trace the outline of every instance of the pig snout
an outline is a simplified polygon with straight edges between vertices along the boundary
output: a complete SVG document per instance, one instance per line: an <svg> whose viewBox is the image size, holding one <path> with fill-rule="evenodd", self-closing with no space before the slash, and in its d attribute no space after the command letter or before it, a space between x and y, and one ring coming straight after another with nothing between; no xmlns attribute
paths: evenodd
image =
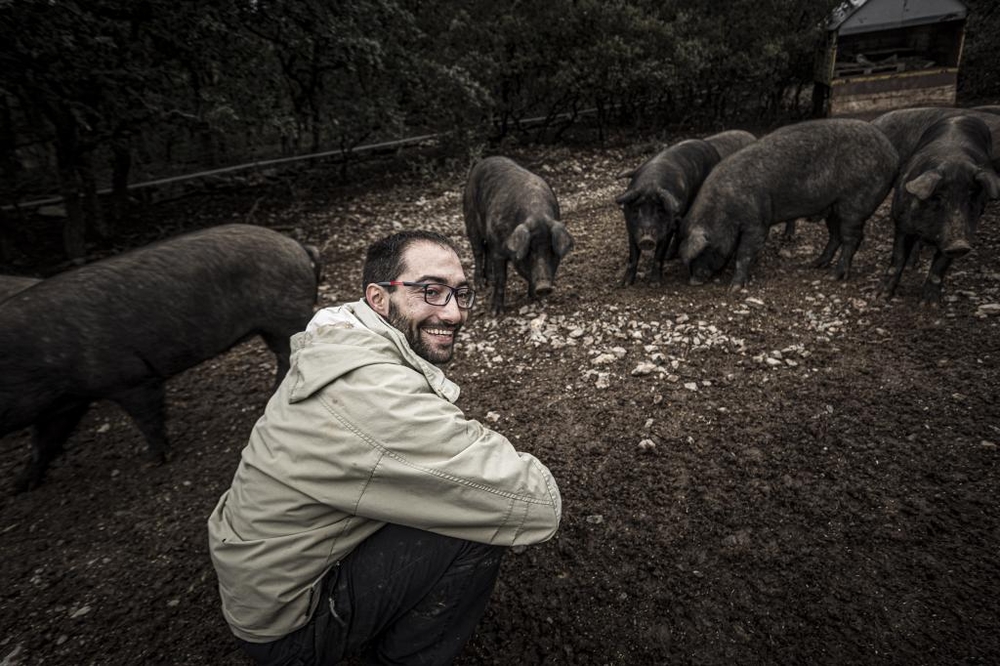
<svg viewBox="0 0 1000 666"><path fill-rule="evenodd" d="M537 296L542 297L546 296L552 293L553 289L553 283L549 280L541 280L536 282L534 291Z"/></svg>
<svg viewBox="0 0 1000 666"><path fill-rule="evenodd" d="M651 251L655 249L656 244L656 240L652 234L643 234L638 241L638 245L641 250L646 251Z"/></svg>
<svg viewBox="0 0 1000 666"><path fill-rule="evenodd" d="M965 255L970 252L972 248L970 243L964 239L958 239L950 242L942 248L942 252L947 256L951 258L957 258Z"/></svg>

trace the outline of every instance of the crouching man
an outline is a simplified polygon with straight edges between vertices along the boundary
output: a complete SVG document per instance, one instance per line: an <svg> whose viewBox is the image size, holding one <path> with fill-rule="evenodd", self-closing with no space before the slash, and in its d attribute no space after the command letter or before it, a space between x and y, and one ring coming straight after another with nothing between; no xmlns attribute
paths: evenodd
<svg viewBox="0 0 1000 666"><path fill-rule="evenodd" d="M457 336L475 299L454 246L444 235L412 230L381 239L369 247L363 271L363 300L318 311L305 331L293 337L290 370L253 429L230 489L221 497L208 522L210 552L217 573L224 616L245 652L260 664L332 664L350 656L391 664L448 664L460 653L484 612L494 586L505 547L543 542L555 533L561 517L561 496L549 470L531 455L517 452L505 437L466 417L454 404L460 389L436 366L450 361Z"/></svg>

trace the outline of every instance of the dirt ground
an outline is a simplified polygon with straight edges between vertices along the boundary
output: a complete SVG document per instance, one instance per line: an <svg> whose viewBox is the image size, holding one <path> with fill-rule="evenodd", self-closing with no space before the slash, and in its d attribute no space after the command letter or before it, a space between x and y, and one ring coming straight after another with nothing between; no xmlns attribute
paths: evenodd
<svg viewBox="0 0 1000 666"><path fill-rule="evenodd" d="M619 286L627 252L623 220L612 200L624 187L615 175L646 157L621 148L521 151L515 157L551 181L577 245L560 269L556 292L544 302L528 302L524 281L510 277L508 315L496 320L481 305L467 327L449 374L463 389L459 405L550 466L564 496L564 521L555 539L508 555L486 615L459 664L1000 664L1000 510L996 503L1000 433L1000 317L986 314L1000 299L1000 205L988 207L973 254L956 262L946 284L942 308L918 307L917 300L927 261L905 275L896 299L887 305L872 298L890 250L891 227L885 206L873 218L848 283L832 283L807 265L826 241L824 227L801 222L792 242L781 243L775 228L749 290L730 294L727 277L703 287L688 286L682 265L670 261L662 285ZM145 467L141 435L117 407L101 402L87 416L40 489L12 497L9 485L30 454L27 431L0 438L0 664L245 664L222 619L206 538L205 519L230 481L248 434L267 400L275 360L254 340L170 380L168 427L174 459L163 467ZM162 236L190 226L239 221L267 224L320 246L326 263L320 306L356 299L364 248L372 239L395 229L420 226L446 231L461 243L471 272L471 255L463 234L460 199L466 164L373 177L363 185L329 187L316 174L285 185L268 181L234 192L185 198L156 208Z"/></svg>

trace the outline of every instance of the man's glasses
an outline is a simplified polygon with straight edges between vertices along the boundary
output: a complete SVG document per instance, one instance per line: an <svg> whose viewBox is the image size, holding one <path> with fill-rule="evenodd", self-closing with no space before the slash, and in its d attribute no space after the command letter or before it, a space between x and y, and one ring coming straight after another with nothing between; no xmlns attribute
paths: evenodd
<svg viewBox="0 0 1000 666"><path fill-rule="evenodd" d="M446 306L454 295L457 304L460 309L471 309L475 301L475 291L469 286L454 287L439 283L425 283L394 280L392 281L377 282L373 284L384 287L401 286L420 288L426 303L436 306Z"/></svg>

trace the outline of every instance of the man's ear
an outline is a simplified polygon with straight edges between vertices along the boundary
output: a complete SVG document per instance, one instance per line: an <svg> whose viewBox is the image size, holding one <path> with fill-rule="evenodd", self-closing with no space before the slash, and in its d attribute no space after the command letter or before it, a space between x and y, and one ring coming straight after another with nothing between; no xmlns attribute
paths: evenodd
<svg viewBox="0 0 1000 666"><path fill-rule="evenodd" d="M369 283L365 290L365 299L371 308L380 315L384 317L388 315L389 311L389 295L387 289L374 283Z"/></svg>

